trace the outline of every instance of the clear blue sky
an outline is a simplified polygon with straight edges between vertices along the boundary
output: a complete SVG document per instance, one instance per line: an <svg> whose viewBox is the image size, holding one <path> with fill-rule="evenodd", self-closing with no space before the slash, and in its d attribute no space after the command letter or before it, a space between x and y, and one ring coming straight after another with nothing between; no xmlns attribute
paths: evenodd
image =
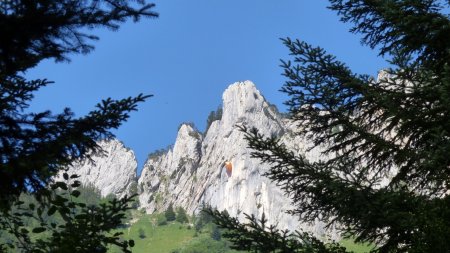
<svg viewBox="0 0 450 253"><path fill-rule="evenodd" d="M166 147L174 142L178 126L183 122L193 122L200 130L204 130L206 119L210 111L216 109L221 102L221 94L227 86L235 81L252 80L268 100L284 111L283 101L287 99L279 90L286 79L281 75L280 59L288 59L288 51L278 39L284 37L297 38L322 47L350 66L355 72L375 75L388 64L373 51L360 45L360 36L348 33L349 25L341 23L336 13L326 9L328 2L324 0L288 0L278 1L242 0L222 1L200 0L193 1L179 0L154 1L160 17L156 19L145 19L138 23L126 23L116 32L105 30L95 30L91 32L101 37L99 42L95 42L96 49L92 54L72 56L72 63L55 64L51 61L43 62L36 68L28 72L29 77L44 78L55 81L53 85L44 88L36 94L31 109L37 111L49 109L56 113L67 107L71 107L78 117L93 109L95 104L103 98L122 98L142 93L155 95L139 107L139 111L132 113L131 118L115 132L118 138L136 152L140 170L148 154L157 149Z"/></svg>

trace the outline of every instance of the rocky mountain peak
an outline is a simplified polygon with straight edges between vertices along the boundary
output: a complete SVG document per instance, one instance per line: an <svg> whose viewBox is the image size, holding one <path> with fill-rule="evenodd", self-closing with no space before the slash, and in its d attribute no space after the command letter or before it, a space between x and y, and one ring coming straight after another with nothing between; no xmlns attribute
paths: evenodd
<svg viewBox="0 0 450 253"><path fill-rule="evenodd" d="M280 228L293 230L298 229L305 229L320 235L324 234L323 224L319 223L311 226L299 223L297 218L287 215L286 211L292 208L290 201L284 194L282 190L263 175L271 167L255 159L251 158L247 143L244 139L244 135L237 126L242 125L249 127L256 127L261 134L268 136L278 135L287 145L304 141L295 137L276 109L267 102L251 81L232 83L223 94L222 118L212 122L203 139L190 125L181 125L173 149L147 162L139 180L140 204L147 212L164 211L171 202L175 206L183 206L189 213L197 212L202 203L207 203L221 210L225 209L232 215L243 219L245 214L253 214L259 217L264 213L270 224L278 224ZM226 161L232 168L226 167Z"/></svg>
<svg viewBox="0 0 450 253"><path fill-rule="evenodd" d="M222 96L223 101L224 109L228 109L230 112L235 111L239 113L232 113L235 114L242 115L250 111L256 107L261 106L265 101L259 91L254 84L250 81L245 81L241 82L237 82L230 85L224 92Z"/></svg>
<svg viewBox="0 0 450 253"><path fill-rule="evenodd" d="M86 185L92 185L99 189L102 196L106 196L110 194L120 197L131 194L137 182L136 176L137 162L133 151L125 147L122 142L121 142L116 139L100 140L98 144L104 152L97 154L93 154L91 157L91 161L86 159L79 162L68 168L68 174L76 174L80 176L79 180Z"/></svg>
<svg viewBox="0 0 450 253"><path fill-rule="evenodd" d="M179 129L174 147L173 148L173 154L175 155L179 155L181 151L182 152L186 152L195 156L198 156L200 151L199 149L200 147L199 143L201 143L202 139L202 134L191 125L187 124L182 124ZM179 157L174 157L174 159L179 159Z"/></svg>
<svg viewBox="0 0 450 253"><path fill-rule="evenodd" d="M228 126L234 125L240 123L246 123L251 122L256 120L252 115L256 116L265 109L268 111L268 104L264 98L256 87L255 84L250 81L245 81L243 82L237 82L230 85L224 92L222 97L223 103L223 109L222 124Z"/></svg>
<svg viewBox="0 0 450 253"><path fill-rule="evenodd" d="M264 136L277 136L289 147L311 160L321 159L320 149L309 150L311 143L294 134L295 125L282 118L274 107L267 102L251 81L232 83L223 94L223 105L221 117L215 118L204 135L200 134L191 124L181 124L173 148L166 151L151 154L145 164L138 182L137 189L139 196L140 207L150 213L164 211L171 203L176 207L183 207L191 214L199 211L203 202L221 210L226 209L231 215L243 220L246 214L252 214L260 218L264 214L270 224L277 224L280 229L297 230L301 229L312 232L319 236L325 236L324 224L319 221L315 224L303 224L285 212L293 208L290 200L280 188L263 175L270 169L269 165L261 163L258 159L251 158L249 149L243 133L237 126L244 125L249 128L255 127ZM84 175L85 179L101 189L103 195L113 193L120 197L130 189L130 182L135 178L136 164L133 153L127 150L117 141L101 143L108 154L102 158L94 158L96 165L80 164L77 171Z"/></svg>

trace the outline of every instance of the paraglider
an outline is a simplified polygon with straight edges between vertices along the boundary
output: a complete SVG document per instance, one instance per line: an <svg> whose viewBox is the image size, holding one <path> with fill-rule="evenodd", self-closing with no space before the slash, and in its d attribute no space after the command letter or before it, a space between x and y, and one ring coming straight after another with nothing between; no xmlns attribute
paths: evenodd
<svg viewBox="0 0 450 253"><path fill-rule="evenodd" d="M228 161L226 163L225 161L225 166L227 175L230 177L231 177L232 173L232 163Z"/></svg>

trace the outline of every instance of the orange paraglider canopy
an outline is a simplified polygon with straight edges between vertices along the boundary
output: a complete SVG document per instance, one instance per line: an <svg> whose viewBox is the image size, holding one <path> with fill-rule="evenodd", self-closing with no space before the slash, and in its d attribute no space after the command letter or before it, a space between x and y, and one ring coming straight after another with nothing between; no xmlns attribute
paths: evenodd
<svg viewBox="0 0 450 253"><path fill-rule="evenodd" d="M224 163L226 164L225 165L226 171L228 176L231 177L232 171L232 163L228 161Z"/></svg>

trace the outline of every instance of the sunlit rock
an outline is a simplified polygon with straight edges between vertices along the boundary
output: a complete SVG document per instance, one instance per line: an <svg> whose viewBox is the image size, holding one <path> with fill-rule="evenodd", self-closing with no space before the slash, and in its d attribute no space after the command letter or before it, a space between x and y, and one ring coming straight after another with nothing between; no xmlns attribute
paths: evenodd
<svg viewBox="0 0 450 253"><path fill-rule="evenodd" d="M138 183L140 205L148 212L164 211L171 202L174 206L182 206L189 212L194 213L198 211L202 203L209 204L221 210L225 209L233 216L238 216L242 221L245 214L253 214L259 217L264 213L270 224L278 225L279 228L293 230L302 229L313 232L319 236L331 235L333 238L337 234L332 231L325 231L323 223L319 222L310 225L300 223L297 218L285 213L293 207L290 200L283 191L263 175L270 167L256 159L251 158L247 143L244 139L244 135L238 126L243 125L249 128L256 127L262 135L280 137L285 144L308 159L315 160L320 160L320 149L307 150L312 145L294 134L295 125L280 116L276 109L267 102L251 81L232 83L223 94L223 113L221 119L212 122L204 137L189 125L182 125L179 130L178 135L173 148L162 154L155 155L147 160ZM224 162L230 162L233 166L232 173L227 174Z"/></svg>

